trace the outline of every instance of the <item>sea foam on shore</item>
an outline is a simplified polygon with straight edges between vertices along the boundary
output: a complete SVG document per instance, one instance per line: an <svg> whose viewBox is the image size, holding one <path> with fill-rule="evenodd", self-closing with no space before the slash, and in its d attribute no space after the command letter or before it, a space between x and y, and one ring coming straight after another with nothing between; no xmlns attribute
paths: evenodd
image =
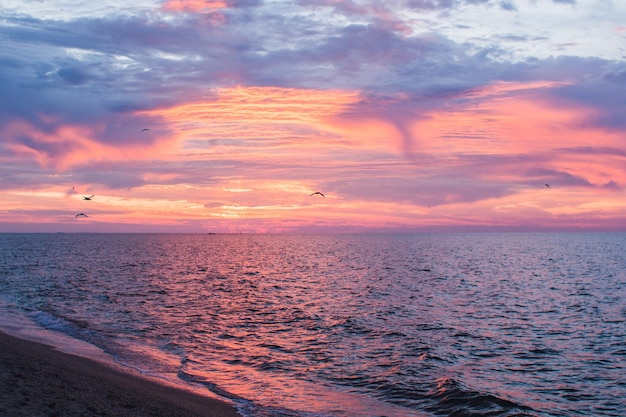
<svg viewBox="0 0 626 417"><path fill-rule="evenodd" d="M88 415L95 416L182 416L234 417L239 415L233 406L224 402L158 383L120 370L94 360L58 351L49 346L19 338L0 332L0 416L62 416L67 417Z"/></svg>

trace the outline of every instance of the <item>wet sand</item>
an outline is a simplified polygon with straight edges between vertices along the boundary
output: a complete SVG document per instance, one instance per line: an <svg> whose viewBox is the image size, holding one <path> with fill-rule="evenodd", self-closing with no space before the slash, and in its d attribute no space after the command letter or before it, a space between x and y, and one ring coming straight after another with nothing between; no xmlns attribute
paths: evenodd
<svg viewBox="0 0 626 417"><path fill-rule="evenodd" d="M0 332L0 415L10 417L24 416L33 417L39 416L60 417L87 416L172 416L189 417L193 416L230 417L240 416L233 406L227 403L157 383L113 368L95 361L57 351L48 346L16 338Z"/></svg>

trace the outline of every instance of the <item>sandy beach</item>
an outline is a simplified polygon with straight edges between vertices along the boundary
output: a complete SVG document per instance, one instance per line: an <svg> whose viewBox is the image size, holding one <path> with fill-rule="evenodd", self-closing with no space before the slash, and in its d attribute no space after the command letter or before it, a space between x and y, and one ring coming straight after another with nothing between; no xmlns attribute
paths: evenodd
<svg viewBox="0 0 626 417"><path fill-rule="evenodd" d="M186 416L234 417L239 415L231 404L167 386L115 369L95 361L63 353L45 345L16 338L0 332L0 415L8 417L19 416L57 416L61 417L82 416Z"/></svg>

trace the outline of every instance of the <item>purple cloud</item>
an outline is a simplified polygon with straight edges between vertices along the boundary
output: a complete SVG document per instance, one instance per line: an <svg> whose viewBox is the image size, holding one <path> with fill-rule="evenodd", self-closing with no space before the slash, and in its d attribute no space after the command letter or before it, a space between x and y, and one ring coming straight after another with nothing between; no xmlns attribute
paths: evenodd
<svg viewBox="0 0 626 417"><path fill-rule="evenodd" d="M269 155L276 150L288 148L311 136L306 126L293 128L293 135L274 141L262 135L232 139L202 133L185 143L191 151L206 150L205 155L173 162L165 157L134 161L92 161L70 169L84 181L108 189L141 187L154 180L164 185L191 184L204 188L219 184L219 176L266 179L293 177L323 185L343 197L430 206L450 201L467 202L504 197L545 182L576 188L581 187L619 191L624 179L607 174L600 181L562 165L551 164L560 154L601 159L602 155L623 157L625 150L619 143L567 146L538 152L508 150L454 154L455 165L447 166L445 157L427 154L418 125L444 112L460 112L480 103L477 92L499 83L558 82L562 84L536 93L536 98L556 109L583 108L586 115L571 122L581 129L596 129L614 135L626 130L626 72L622 59L590 52L566 55L560 46L576 24L551 17L563 35L544 29L503 23L535 11L529 4L510 0L432 0L356 1L302 0L298 2L265 2L258 0L227 0L225 9L177 12L165 9L156 1L153 10L135 8L123 15L72 15L50 18L22 8L19 13L3 9L0 30L3 46L0 55L0 156L2 162L0 187L65 184L66 178L47 179L55 170L34 165L31 154L59 160L93 142L95 149L150 149L179 134L162 118L141 112L190 102L215 100L217 89L238 86L280 87L301 89L357 91L361 99L334 116L358 126L359 121L381 121L392 127L394 138L382 137L381 141L399 140L401 149L380 150L376 157L400 160L427 171L396 174L393 163L374 170L371 159L345 144L344 157L360 167L352 170L341 165L350 183L311 173L299 163L272 158L242 161L237 154L239 149L266 148ZM569 20L583 5L571 0L552 0L556 3L578 7L555 7ZM214 148L234 153L207 163ZM512 179L497 175L508 169L516 172ZM478 140L460 132L455 140ZM62 133L67 125L75 129L72 135ZM492 141L506 143L506 137L494 137ZM376 187L377 194L368 193L368 187ZM607 24L590 19L589 25ZM151 134L140 133L147 126Z"/></svg>

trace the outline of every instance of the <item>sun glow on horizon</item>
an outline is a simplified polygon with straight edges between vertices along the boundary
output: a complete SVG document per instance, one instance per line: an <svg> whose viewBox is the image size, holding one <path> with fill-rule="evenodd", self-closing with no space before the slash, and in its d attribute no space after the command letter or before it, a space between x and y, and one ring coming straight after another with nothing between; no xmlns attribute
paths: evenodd
<svg viewBox="0 0 626 417"><path fill-rule="evenodd" d="M51 133L36 132L28 124L13 124L10 129L27 131L36 140L53 144L74 143L76 148L56 159L52 153L35 155L42 165L55 165L61 173L77 162L108 160L143 164L151 160L160 162L141 168L140 181L127 188L98 190L96 185L78 184L98 196L87 204L63 190L44 187L30 192L12 192L6 203L0 203L0 222L15 216L15 206L24 206L20 221L96 224L124 223L180 226L205 230L264 232L307 230L311 227L336 228L417 228L431 226L529 226L559 221L566 225L570 217L579 226L581 217L608 219L621 217L624 209L624 154L591 156L579 150L598 140L608 149L620 147L621 136L580 124L594 111L580 106L556 106L543 93L562 84L537 82L533 83L498 83L467 94L473 98L458 97L440 108L405 114L401 119L363 99L362 92L355 91L257 87L220 88L209 93L206 100L135 113L136 117L159 122L148 131L132 133L157 136L142 146L113 148L98 144L97 136L104 128L61 126ZM89 211L87 219L74 219L74 213ZM411 97L399 95L393 98L393 105ZM323 191L327 197L310 196L314 191ZM564 150L563 136L570 150ZM52 204L56 209L45 214ZM50 203L57 198L62 204Z"/></svg>

